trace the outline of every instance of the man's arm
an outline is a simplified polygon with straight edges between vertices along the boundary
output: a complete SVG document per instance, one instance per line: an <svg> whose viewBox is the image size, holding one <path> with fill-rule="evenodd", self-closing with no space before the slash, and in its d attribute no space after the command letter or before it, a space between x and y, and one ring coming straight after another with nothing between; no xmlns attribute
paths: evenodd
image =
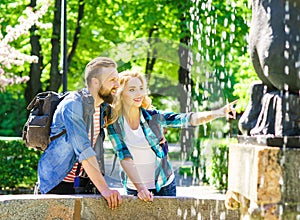
<svg viewBox="0 0 300 220"><path fill-rule="evenodd" d="M103 197L107 200L109 208L114 209L119 205L121 204L122 200L120 195L118 191L109 189L109 188L101 172L100 171L98 163L96 159L96 156L92 156L82 161L82 165L84 169L88 175L91 180L100 192Z"/></svg>

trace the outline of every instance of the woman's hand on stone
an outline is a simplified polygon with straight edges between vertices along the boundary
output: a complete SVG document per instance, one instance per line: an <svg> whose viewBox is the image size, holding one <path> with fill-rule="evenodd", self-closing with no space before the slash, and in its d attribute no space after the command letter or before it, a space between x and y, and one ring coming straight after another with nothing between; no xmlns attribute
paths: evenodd
<svg viewBox="0 0 300 220"><path fill-rule="evenodd" d="M139 199L140 199L146 202L152 202L153 200L153 194L146 188L142 188L144 189L139 190L137 195Z"/></svg>

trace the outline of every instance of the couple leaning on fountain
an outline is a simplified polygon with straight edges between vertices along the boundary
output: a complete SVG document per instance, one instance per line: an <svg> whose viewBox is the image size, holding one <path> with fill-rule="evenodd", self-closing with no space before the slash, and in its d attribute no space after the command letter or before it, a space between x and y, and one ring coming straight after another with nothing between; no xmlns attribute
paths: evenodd
<svg viewBox="0 0 300 220"><path fill-rule="evenodd" d="M115 209L121 202L121 197L118 191L109 188L103 176L104 172L103 141L105 136L103 128L107 128L109 137L123 168L122 179L127 194L134 195L145 201L153 201L153 195L166 196L176 196L176 184L175 177L168 159L168 145L163 133L163 127L169 127L196 126L210 121L220 117L235 118L236 112L233 106L237 102L232 102L219 109L207 112L183 113L164 112L151 109L151 101L147 94L147 82L141 73L134 71L125 71L118 74L116 64L113 60L103 57L98 57L87 64L85 71L85 82L87 87L82 90L90 102L77 92L71 92L58 106L54 114L50 135L54 136L66 129L65 133L51 142L41 157L38 166L39 191L43 194L73 194L78 193L77 189L82 189L82 193L100 193L106 200L110 208Z"/></svg>

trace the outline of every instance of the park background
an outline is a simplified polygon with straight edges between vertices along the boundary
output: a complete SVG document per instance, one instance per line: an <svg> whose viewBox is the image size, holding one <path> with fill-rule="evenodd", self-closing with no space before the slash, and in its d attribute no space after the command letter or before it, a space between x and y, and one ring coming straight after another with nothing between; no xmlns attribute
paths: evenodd
<svg viewBox="0 0 300 220"><path fill-rule="evenodd" d="M21 0L17 2L6 0L0 7L0 78L1 82L0 103L0 137L0 184L1 194L18 193L22 189L32 189L37 179L37 163L41 152L26 148L20 137L28 114L26 106L38 92L49 90L61 92L65 90L74 90L84 87L83 72L86 64L96 56L109 56L117 62L119 72L126 69L137 69L144 72L149 83L149 92L155 108L179 112L212 110L236 99L240 100L237 105L238 117L244 112L250 97L249 90L252 82L258 79L252 66L248 48L248 37L251 18L251 6L247 0L229 1L218 0L188 1L171 0L109 1L81 0L29 1ZM213 122L191 129L183 129L167 128L166 137L172 146L179 146L180 151L170 152L171 159L190 162L191 166L180 166L179 171L184 176L191 176L198 185L210 185L219 190L227 190L228 145L236 140L236 136L239 135L238 120L217 119ZM29 7L37 14L42 13L35 25L27 27L28 32L17 31L33 16L24 10ZM62 6L66 2L66 30L61 18ZM38 60L28 58L23 54L37 56ZM8 35L13 36L7 40ZM63 41L65 35L67 41Z"/></svg>

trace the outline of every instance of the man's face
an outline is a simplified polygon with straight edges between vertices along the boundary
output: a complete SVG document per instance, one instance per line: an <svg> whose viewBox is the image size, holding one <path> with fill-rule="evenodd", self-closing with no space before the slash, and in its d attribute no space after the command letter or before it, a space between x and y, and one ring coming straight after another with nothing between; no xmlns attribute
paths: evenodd
<svg viewBox="0 0 300 220"><path fill-rule="evenodd" d="M113 102L116 92L120 85L118 81L118 74L116 69L114 68L107 68L107 73L106 73L101 76L101 81L99 82L102 82L100 86L100 88L98 92L99 97L105 101L103 102L106 102L110 104Z"/></svg>

